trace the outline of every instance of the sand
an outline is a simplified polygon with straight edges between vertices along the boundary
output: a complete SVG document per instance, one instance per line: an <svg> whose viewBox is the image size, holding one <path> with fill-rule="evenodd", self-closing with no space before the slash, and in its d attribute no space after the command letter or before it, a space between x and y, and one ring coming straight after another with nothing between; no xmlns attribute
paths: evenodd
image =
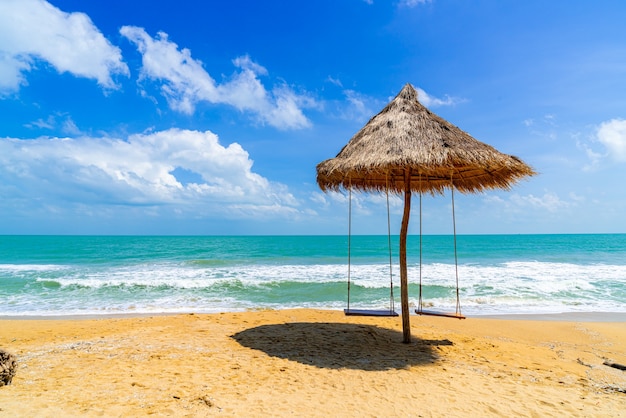
<svg viewBox="0 0 626 418"><path fill-rule="evenodd" d="M602 364L606 361L626 365L626 322L606 322L511 320L469 318L465 320L411 316L413 343L403 345L400 318L345 317L341 312L309 310L260 311L233 313L117 318L49 320L0 320L0 346L18 356L19 368L11 386L0 387L0 417L133 417L137 416L342 417L468 417L472 416L585 417L626 417L626 371Z"/></svg>

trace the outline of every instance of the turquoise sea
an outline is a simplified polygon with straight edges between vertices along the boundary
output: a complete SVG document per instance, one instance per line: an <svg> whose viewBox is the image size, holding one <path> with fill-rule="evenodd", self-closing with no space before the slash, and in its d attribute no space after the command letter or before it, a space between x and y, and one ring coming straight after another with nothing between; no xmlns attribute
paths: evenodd
<svg viewBox="0 0 626 418"><path fill-rule="evenodd" d="M0 316L41 316L233 311L266 308L278 309L302 307L328 309L344 309L347 300L348 240L347 236L0 236ZM579 235L465 235L457 237L460 292L462 311L467 315L581 312L626 312L626 234ZM388 308L390 289L388 236L353 236L351 240L351 308ZM422 247L423 299L429 306L454 311L456 289L453 236L424 236ZM419 236L410 236L408 240L409 287L410 303L415 304L418 298L419 264ZM399 306L398 236L392 236L392 272L396 310Z"/></svg>

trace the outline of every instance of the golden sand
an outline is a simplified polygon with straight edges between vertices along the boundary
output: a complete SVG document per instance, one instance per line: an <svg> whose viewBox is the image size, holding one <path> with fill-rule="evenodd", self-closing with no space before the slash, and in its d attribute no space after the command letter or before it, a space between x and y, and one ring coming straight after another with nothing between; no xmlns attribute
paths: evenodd
<svg viewBox="0 0 626 418"><path fill-rule="evenodd" d="M18 356L19 368L11 386L0 387L0 417L59 417L212 416L268 417L294 416L309 417L421 417L536 416L626 417L626 372L602 363L626 364L626 323L611 323L478 319L460 320L430 317L412 317L413 343L402 344L401 321L397 318L344 317L341 312L308 310L261 311L235 313L118 318L55 320L0 320L0 346Z"/></svg>

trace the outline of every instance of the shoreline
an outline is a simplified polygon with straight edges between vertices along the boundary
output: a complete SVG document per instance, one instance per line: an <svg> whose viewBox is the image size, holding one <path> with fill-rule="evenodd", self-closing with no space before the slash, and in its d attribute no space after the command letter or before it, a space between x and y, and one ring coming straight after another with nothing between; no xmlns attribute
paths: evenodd
<svg viewBox="0 0 626 418"><path fill-rule="evenodd" d="M604 312L592 311L590 312L568 312L556 313L518 314L495 314L475 315L471 318L484 319L520 320L552 321L577 322L622 322L626 323L626 312Z"/></svg>
<svg viewBox="0 0 626 418"><path fill-rule="evenodd" d="M18 356L18 370L11 386L0 387L0 417L7 416L275 416L339 417L372 416L427 416L626 416L626 372L603 364L607 361L626 365L626 322L602 322L514 320L470 317L464 320L424 316L411 319L412 342L403 345L401 325L397 318L347 317L338 311L305 309L288 310L262 310L208 314L176 314L80 319L0 320L0 347Z"/></svg>
<svg viewBox="0 0 626 418"><path fill-rule="evenodd" d="M331 312L341 312L340 310L315 308L276 309L268 308L260 308L258 309L251 309L216 312L195 312L191 311L171 312L131 313L82 314L54 315L0 315L0 321L8 320L15 321L78 320L109 319L124 318L139 318L165 316L190 315L217 315L229 313L234 313L268 311L274 311L276 312L298 310L324 311ZM542 321L575 322L622 322L626 323L626 312L610 312L591 311L587 312L534 313L504 313L488 314L466 315L467 318L480 319L515 320ZM420 317L420 315L411 313L411 318ZM401 310L397 310L399 314Z"/></svg>

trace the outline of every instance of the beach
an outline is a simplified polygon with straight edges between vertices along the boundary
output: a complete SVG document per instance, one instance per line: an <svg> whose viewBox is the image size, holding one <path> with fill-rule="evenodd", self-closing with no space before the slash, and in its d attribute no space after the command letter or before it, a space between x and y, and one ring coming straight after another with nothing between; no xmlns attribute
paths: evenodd
<svg viewBox="0 0 626 418"><path fill-rule="evenodd" d="M265 310L226 313L54 319L0 319L0 347L17 355L19 366L11 386L0 387L0 417L183 416L275 416L338 417L543 416L626 417L626 371L605 364L626 365L626 322L596 322L573 320L511 319L411 317L413 343L403 344L399 318L345 317L341 311L307 309Z"/></svg>

